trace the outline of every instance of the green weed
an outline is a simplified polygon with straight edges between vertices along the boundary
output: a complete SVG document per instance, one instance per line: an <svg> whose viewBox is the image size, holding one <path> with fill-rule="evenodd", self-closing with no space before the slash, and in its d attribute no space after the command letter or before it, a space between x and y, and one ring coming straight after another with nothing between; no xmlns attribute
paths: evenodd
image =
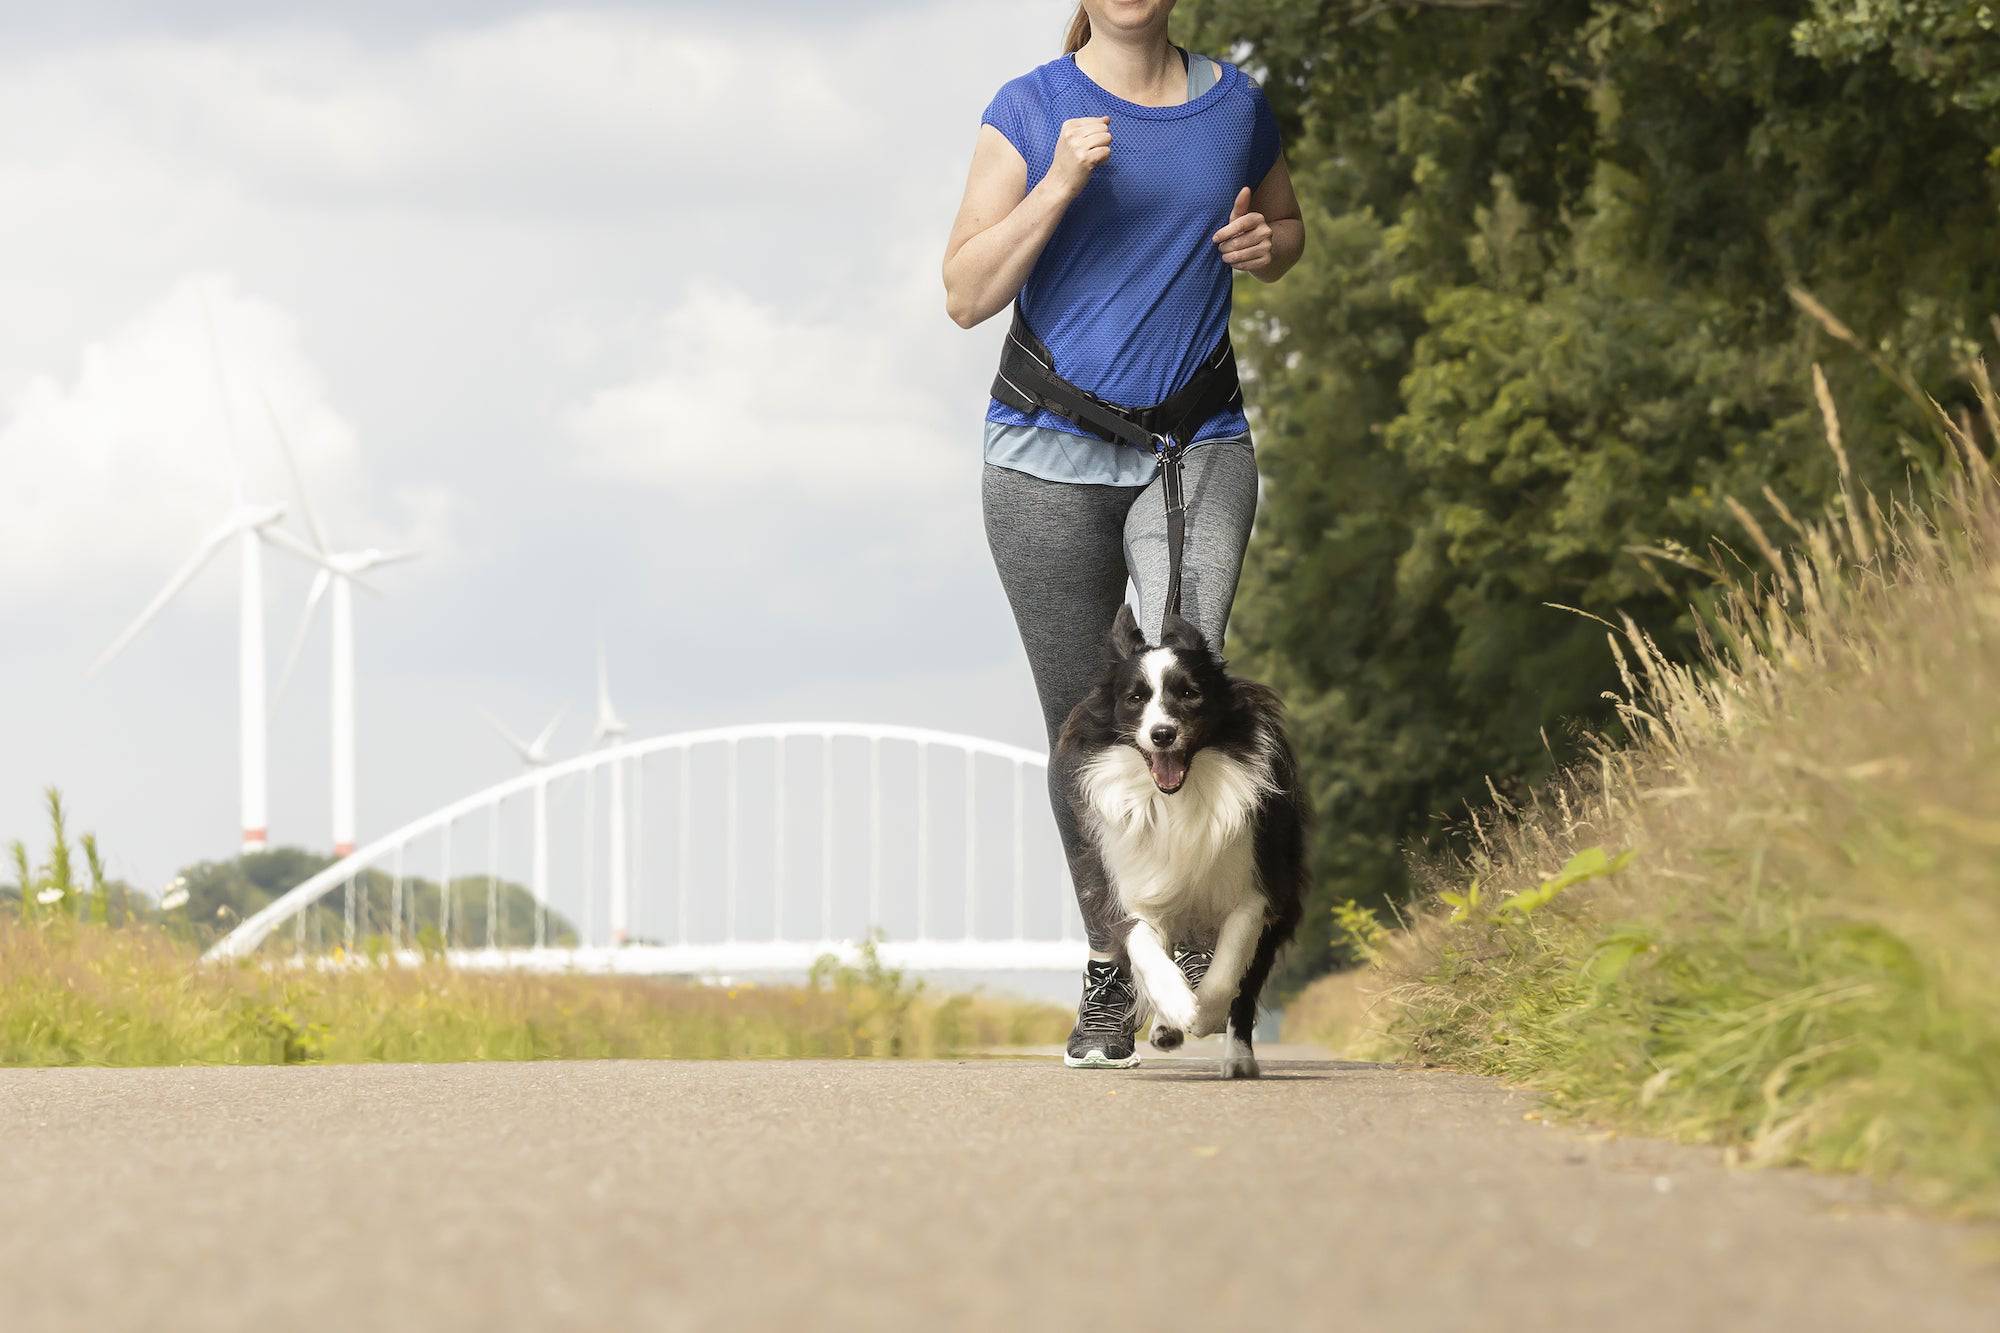
<svg viewBox="0 0 2000 1333"><path fill-rule="evenodd" d="M1630 741L1599 740L1586 764L1518 803L1502 800L1474 814L1471 854L1427 867L1433 899L1409 929L1373 946L1380 965L1350 986L1378 997L1371 1029L1399 1055L1497 1075L1544 1092L1559 1113L1727 1147L1745 1164L1799 1163L1872 1175L1920 1201L1973 1216L2000 1217L2000 487L1986 453L2000 438L2000 403L1977 365L1968 372L1983 405L1983 446L1972 418L1940 420L1958 460L1932 498L1889 505L1850 490L1815 524L1778 510L1790 529L1784 545L1736 506L1758 564L1713 554L1718 593L1698 663L1675 663L1629 621L1607 636L1626 687L1616 704ZM1844 478L1847 467L1829 385L1814 374L1829 444Z"/></svg>

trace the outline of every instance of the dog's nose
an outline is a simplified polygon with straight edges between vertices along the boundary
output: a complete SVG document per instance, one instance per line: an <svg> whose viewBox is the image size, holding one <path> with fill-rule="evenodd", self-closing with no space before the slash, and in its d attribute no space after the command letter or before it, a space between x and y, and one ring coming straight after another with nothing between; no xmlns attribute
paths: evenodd
<svg viewBox="0 0 2000 1333"><path fill-rule="evenodd" d="M1177 737L1177 728L1171 725L1162 724L1154 727L1150 733L1153 743L1159 747L1171 746Z"/></svg>

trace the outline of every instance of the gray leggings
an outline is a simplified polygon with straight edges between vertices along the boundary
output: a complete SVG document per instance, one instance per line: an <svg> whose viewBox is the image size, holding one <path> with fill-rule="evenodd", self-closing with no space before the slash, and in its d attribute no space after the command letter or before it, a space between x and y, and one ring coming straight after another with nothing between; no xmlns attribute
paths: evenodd
<svg viewBox="0 0 2000 1333"><path fill-rule="evenodd" d="M1112 952L1118 919L1096 849L1081 833L1066 796L1067 778L1054 759L1055 742L1065 717L1091 686L1101 666L1104 642L1130 579L1136 587L1138 623L1150 642L1158 643L1168 571L1162 480L1157 475L1144 487L1052 481L987 462L982 473L982 510L989 547L1023 641L1042 709L1051 755L1048 792L1092 949ZM1186 450L1183 474L1186 514L1180 610L1220 652L1257 503L1258 477L1249 437L1201 442Z"/></svg>

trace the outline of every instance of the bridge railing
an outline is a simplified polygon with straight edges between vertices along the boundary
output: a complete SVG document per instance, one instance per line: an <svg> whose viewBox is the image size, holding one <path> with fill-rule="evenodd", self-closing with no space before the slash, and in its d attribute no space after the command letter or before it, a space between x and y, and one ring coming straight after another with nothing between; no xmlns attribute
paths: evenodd
<svg viewBox="0 0 2000 1333"><path fill-rule="evenodd" d="M425 934L460 965L666 972L793 970L879 932L884 957L900 966L980 970L1080 968L1084 947L1069 878L1045 803L1046 755L1003 743L939 730L880 724L801 722L711 728L622 743L523 773L440 808L364 845L247 917L208 952L215 959L248 956L291 924L291 947L304 954L325 948L317 904L340 894L339 937L349 952L370 938L399 954ZM524 880L533 901L532 940L503 924L507 885ZM579 938L554 948L547 925L552 908L570 916Z"/></svg>

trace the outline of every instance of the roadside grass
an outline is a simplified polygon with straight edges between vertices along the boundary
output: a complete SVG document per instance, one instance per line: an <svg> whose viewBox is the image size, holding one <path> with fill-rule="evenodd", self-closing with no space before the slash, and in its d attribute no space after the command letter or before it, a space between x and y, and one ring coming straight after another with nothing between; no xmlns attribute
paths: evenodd
<svg viewBox="0 0 2000 1333"><path fill-rule="evenodd" d="M1321 976L1291 997L1284 1006L1282 1028L1284 1039L1320 1046L1345 1059L1394 1061L1405 1054L1385 1023L1387 1012L1382 974L1371 968L1356 968Z"/></svg>
<svg viewBox="0 0 2000 1333"><path fill-rule="evenodd" d="M972 996L937 997L879 961L869 946L858 967L823 959L804 986L712 985L668 980L459 972L435 961L408 968L357 960L345 967L307 968L265 964L199 965L196 946L153 925L114 929L70 917L27 922L0 918L0 1065L136 1065L644 1058L938 1056L992 1046L1060 1042L1071 1017L1055 1007Z"/></svg>
<svg viewBox="0 0 2000 1333"><path fill-rule="evenodd" d="M1518 803L1501 798L1473 817L1472 851L1425 866L1432 899L1402 931L1340 922L1366 971L1306 992L1300 1031L1335 1043L1502 1077L1543 1092L1557 1114L1722 1146L1747 1165L1797 1164L1867 1174L1928 1206L1967 1216L2000 1219L2000 487L1975 435L2000 440L2000 402L1975 364L1982 421L1940 419L1948 460L1928 501L1880 505L1850 492L1815 524L1788 520L1788 549L1737 508L1756 553L1732 573L1712 564L1723 592L1699 663L1672 663L1629 621L1606 634L1626 685L1618 707L1632 741L1597 741L1589 761ZM1837 413L1815 370L1829 444L1846 477Z"/></svg>

